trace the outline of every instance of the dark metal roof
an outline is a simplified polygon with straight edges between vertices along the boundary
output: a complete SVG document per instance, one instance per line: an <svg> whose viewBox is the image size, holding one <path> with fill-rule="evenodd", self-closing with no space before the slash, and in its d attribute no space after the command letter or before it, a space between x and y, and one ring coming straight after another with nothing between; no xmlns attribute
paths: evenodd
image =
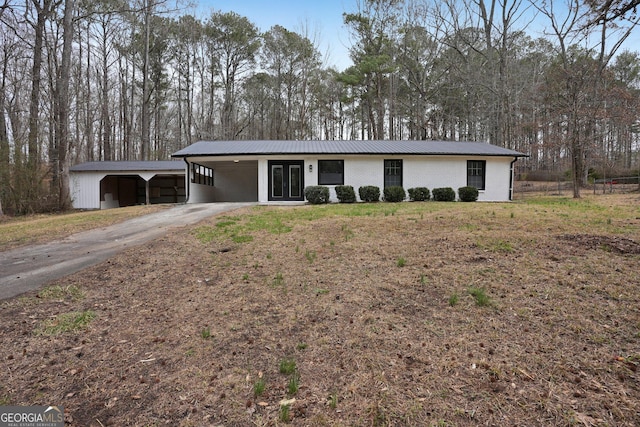
<svg viewBox="0 0 640 427"><path fill-rule="evenodd" d="M427 141L404 140L394 141L321 141L317 140L309 141L253 140L251 141L199 141L173 154L172 157L210 156L276 155L305 154L368 154L391 155L405 154L410 155L466 155L489 156L527 157L523 153L489 144L477 142Z"/></svg>
<svg viewBox="0 0 640 427"><path fill-rule="evenodd" d="M78 172L97 172L150 171L174 171L185 170L185 162L169 160L171 161L112 161L90 162L82 163L71 167L69 171Z"/></svg>

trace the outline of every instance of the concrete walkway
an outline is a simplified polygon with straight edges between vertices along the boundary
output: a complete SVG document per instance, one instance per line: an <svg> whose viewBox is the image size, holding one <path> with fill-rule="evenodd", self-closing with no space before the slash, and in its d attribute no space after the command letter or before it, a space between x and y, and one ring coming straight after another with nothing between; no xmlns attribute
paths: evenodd
<svg viewBox="0 0 640 427"><path fill-rule="evenodd" d="M196 223L214 215L252 205L255 203L211 203L209 204L193 204L179 205L163 211L135 218L110 226L75 234L64 239L40 245L24 247L0 253L0 299L7 299L31 290L37 289L49 282L102 262L124 249L136 246L165 235L170 229Z"/></svg>

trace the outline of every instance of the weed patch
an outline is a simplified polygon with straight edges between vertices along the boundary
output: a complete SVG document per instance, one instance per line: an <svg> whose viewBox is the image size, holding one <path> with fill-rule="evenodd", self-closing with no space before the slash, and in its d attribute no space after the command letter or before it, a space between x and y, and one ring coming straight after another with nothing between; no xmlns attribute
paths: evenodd
<svg viewBox="0 0 640 427"><path fill-rule="evenodd" d="M449 306L453 306L452 307L458 304L459 298L458 294L454 293L449 297L448 302Z"/></svg>
<svg viewBox="0 0 640 427"><path fill-rule="evenodd" d="M310 264L311 264L316 260L317 256L316 251L314 251L306 250L305 255L305 257Z"/></svg>
<svg viewBox="0 0 640 427"><path fill-rule="evenodd" d="M77 301L83 298L84 296L83 292L77 286L73 285L64 286L56 285L52 285L44 288L38 292L37 297L42 300L58 300L69 299L72 301Z"/></svg>
<svg viewBox="0 0 640 427"><path fill-rule="evenodd" d="M290 406L291 405L286 404L285 405L281 405L279 411L279 419L281 422L288 423L291 421Z"/></svg>
<svg viewBox="0 0 640 427"><path fill-rule="evenodd" d="M283 286L285 282L284 283L284 278L282 274L283 273L278 272L275 276L272 282L273 286L280 287L278 286Z"/></svg>
<svg viewBox="0 0 640 427"><path fill-rule="evenodd" d="M284 359L280 361L279 366L279 372L282 374L288 375L292 374L296 372L296 363L294 359Z"/></svg>
<svg viewBox="0 0 640 427"><path fill-rule="evenodd" d="M266 388L266 381L264 377L259 377L254 384L253 388L254 396L256 397L260 396L265 392Z"/></svg>
<svg viewBox="0 0 640 427"><path fill-rule="evenodd" d="M70 332L76 332L87 328L96 315L92 310L88 310L81 312L73 312L60 314L51 319L44 321L40 325L35 331L35 335L57 335Z"/></svg>
<svg viewBox="0 0 640 427"><path fill-rule="evenodd" d="M486 293L485 288L470 287L468 291L470 295L474 298L477 306L483 307L490 306L492 302L490 298Z"/></svg>
<svg viewBox="0 0 640 427"><path fill-rule="evenodd" d="M296 394L298 392L299 386L299 376L298 372L294 372L289 379L289 381L287 387L287 393L292 396Z"/></svg>

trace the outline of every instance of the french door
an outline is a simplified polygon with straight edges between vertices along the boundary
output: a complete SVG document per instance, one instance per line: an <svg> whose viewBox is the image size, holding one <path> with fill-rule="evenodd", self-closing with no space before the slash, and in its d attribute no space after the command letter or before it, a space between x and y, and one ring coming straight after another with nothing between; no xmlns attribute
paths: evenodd
<svg viewBox="0 0 640 427"><path fill-rule="evenodd" d="M269 201L304 201L304 175L303 171L304 161L282 161L274 160L268 162L269 172Z"/></svg>

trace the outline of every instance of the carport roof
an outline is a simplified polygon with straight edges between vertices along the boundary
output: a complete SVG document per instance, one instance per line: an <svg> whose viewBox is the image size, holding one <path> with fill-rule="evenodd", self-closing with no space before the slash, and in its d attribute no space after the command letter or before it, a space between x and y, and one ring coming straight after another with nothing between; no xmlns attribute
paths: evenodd
<svg viewBox="0 0 640 427"><path fill-rule="evenodd" d="M306 141L276 140L257 140L253 141L199 141L173 154L172 157L213 156L273 155L310 154L362 154L395 155L399 154L422 155L467 155L490 156L527 157L523 153L486 143L476 142L428 141L403 140L385 141L380 140L374 141L322 141L318 140Z"/></svg>
<svg viewBox="0 0 640 427"><path fill-rule="evenodd" d="M82 163L71 167L69 171L78 172L97 172L148 171L169 171L176 172L178 171L185 172L185 165L183 162L172 160L168 161L112 161L90 162Z"/></svg>

